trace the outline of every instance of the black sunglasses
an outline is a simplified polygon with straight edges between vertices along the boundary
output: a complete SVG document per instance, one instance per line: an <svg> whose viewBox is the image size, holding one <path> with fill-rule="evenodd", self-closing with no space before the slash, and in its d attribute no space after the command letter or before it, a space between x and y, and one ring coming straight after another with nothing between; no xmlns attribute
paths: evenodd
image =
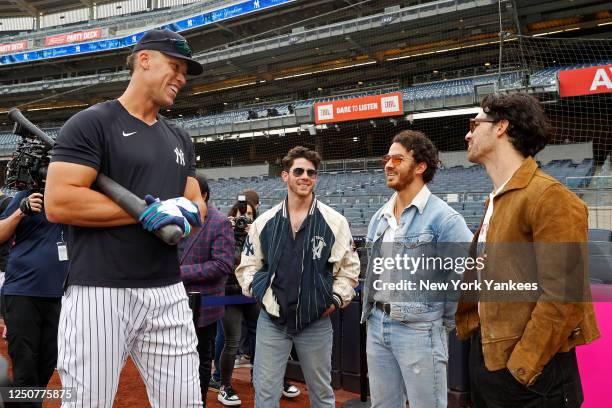
<svg viewBox="0 0 612 408"><path fill-rule="evenodd" d="M316 178L317 174L317 170L313 169L310 169L306 170L303 168L298 167L291 170L292 174L296 177L300 177L301 176L306 172L307 176L310 178Z"/></svg>
<svg viewBox="0 0 612 408"><path fill-rule="evenodd" d="M140 44L144 44L158 42L169 42L173 43L175 50L182 55L191 58L192 54L192 49L186 40L168 38L166 39L160 39L145 41Z"/></svg>

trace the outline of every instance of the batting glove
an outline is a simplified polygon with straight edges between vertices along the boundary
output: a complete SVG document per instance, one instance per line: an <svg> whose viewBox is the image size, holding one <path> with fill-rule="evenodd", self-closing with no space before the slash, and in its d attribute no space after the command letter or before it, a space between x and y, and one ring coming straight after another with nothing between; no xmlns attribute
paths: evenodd
<svg viewBox="0 0 612 408"><path fill-rule="evenodd" d="M191 201L184 197L172 198L174 199L167 200L175 203L180 210L184 218L194 227L200 227L202 226L200 213L199 208L195 203Z"/></svg>
<svg viewBox="0 0 612 408"><path fill-rule="evenodd" d="M189 223L182 213L180 208L174 203L172 199L163 201L156 199L150 195L145 195L145 201L147 206L140 216L139 220L147 231L155 231L167 225L173 224L179 226L183 232L184 237L190 234L191 228Z"/></svg>

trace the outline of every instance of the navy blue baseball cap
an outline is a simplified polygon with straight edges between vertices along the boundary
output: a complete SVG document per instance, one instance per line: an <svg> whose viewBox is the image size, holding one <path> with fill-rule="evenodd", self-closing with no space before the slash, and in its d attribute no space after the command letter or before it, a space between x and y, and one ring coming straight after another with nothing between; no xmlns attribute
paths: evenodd
<svg viewBox="0 0 612 408"><path fill-rule="evenodd" d="M155 29L147 31L134 47L132 53L143 50L155 50L161 52L166 55L183 60L187 62L187 74L192 75L200 75L203 71L203 66L197 61L192 58L192 51L187 41L184 37L177 33L167 29Z"/></svg>

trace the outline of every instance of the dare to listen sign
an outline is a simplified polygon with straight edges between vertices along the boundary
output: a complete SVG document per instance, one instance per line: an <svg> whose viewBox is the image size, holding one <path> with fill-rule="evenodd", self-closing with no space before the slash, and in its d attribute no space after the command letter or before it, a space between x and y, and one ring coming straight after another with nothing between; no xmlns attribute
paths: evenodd
<svg viewBox="0 0 612 408"><path fill-rule="evenodd" d="M348 99L344 99L326 102L320 102L315 104L315 123L318 124L348 121L390 116L395 116L403 114L402 95L400 92L377 95Z"/></svg>

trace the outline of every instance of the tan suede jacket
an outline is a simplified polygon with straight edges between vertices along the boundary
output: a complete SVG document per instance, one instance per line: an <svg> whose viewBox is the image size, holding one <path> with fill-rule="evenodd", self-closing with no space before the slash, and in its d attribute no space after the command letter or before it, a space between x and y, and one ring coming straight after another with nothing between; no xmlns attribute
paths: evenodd
<svg viewBox="0 0 612 408"><path fill-rule="evenodd" d="M459 338L466 340L480 325L485 366L491 371L507 368L518 381L527 386L533 385L545 366L556 353L569 351L575 346L591 342L600 336L592 306L588 281L588 255L586 247L588 228L588 209L580 199L559 182L540 170L533 158L528 157L502 190L494 199L494 213L489 222L486 240L485 263L481 278L501 280L510 276L519 276L525 270L533 268L542 291L526 301L511 299L507 301L483 301L483 294L479 291L480 309L472 293L462 292L456 315L456 325ZM509 263L508 254L504 257L489 252L490 245L496 243L511 243L523 247L535 246L531 254L519 253L514 254L514 263ZM565 285L580 286L585 295L579 300L564 301L561 297L547 298L546 288L552 288L550 293ZM571 243L585 249L576 254L561 254L545 249L557 246ZM476 270L467 271L463 281L476 278ZM475 253L480 227L471 245Z"/></svg>

